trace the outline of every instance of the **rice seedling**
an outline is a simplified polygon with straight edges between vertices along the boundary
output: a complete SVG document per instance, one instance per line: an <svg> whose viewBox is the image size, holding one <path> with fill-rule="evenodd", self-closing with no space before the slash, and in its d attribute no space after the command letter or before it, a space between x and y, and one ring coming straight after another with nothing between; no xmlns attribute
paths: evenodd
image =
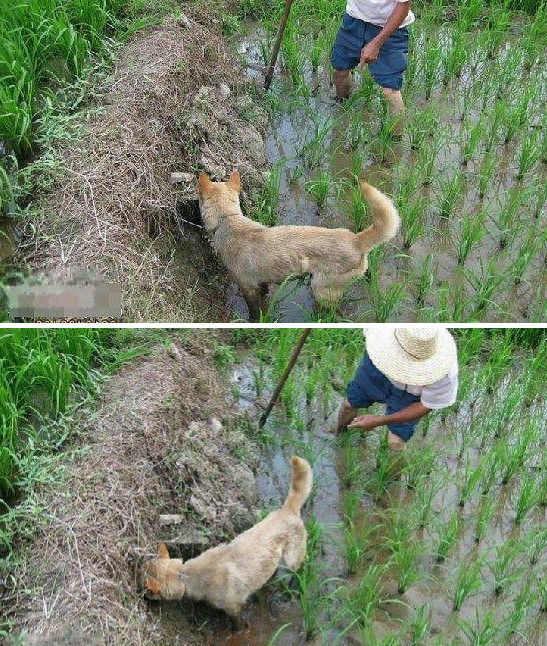
<svg viewBox="0 0 547 646"><path fill-rule="evenodd" d="M441 183L440 190L439 217L444 218L449 218L453 213L462 195L463 183L464 178L462 172L456 171L450 179L444 180Z"/></svg>
<svg viewBox="0 0 547 646"><path fill-rule="evenodd" d="M382 577L386 571L387 565L371 563L368 568L360 573L358 582L356 586L350 589L347 602L353 616L357 616L361 625L365 625L371 617L373 612L378 608L382 600Z"/></svg>
<svg viewBox="0 0 547 646"><path fill-rule="evenodd" d="M507 145L514 139L515 135L525 127L529 119L529 114L530 104L533 98L533 92L529 85L519 94L519 98L515 104L507 113L504 124L504 143Z"/></svg>
<svg viewBox="0 0 547 646"><path fill-rule="evenodd" d="M313 72L317 72L323 51L322 43L320 37L318 37L313 40L311 48L309 54Z"/></svg>
<svg viewBox="0 0 547 646"><path fill-rule="evenodd" d="M512 276L514 285L518 285L522 283L524 275L539 252L541 244L541 240L533 229L526 237L513 251L513 260L510 266L510 275Z"/></svg>
<svg viewBox="0 0 547 646"><path fill-rule="evenodd" d="M426 139L432 137L437 130L439 125L439 117L431 106L414 115L408 126L408 134L410 145L413 150L421 150Z"/></svg>
<svg viewBox="0 0 547 646"><path fill-rule="evenodd" d="M328 139L334 123L332 118L328 117L324 119L316 115L312 115L312 123L302 145L298 154L308 168L313 168L320 167L324 157L324 152L327 148Z"/></svg>
<svg viewBox="0 0 547 646"><path fill-rule="evenodd" d="M366 216L366 204L364 201L360 187L355 183L352 182L347 192L347 194L349 201L349 216L352 223L352 228L354 232L362 231Z"/></svg>
<svg viewBox="0 0 547 646"><path fill-rule="evenodd" d="M467 621L462 621L460 624L463 632L469 641L469 646L494 646L499 643L499 640L505 629L504 625L495 615L492 609L479 613L479 609L476 609L474 625Z"/></svg>
<svg viewBox="0 0 547 646"><path fill-rule="evenodd" d="M438 42L432 38L428 38L425 46L423 71L425 95L426 100L429 100L438 80L439 70L442 65L442 50Z"/></svg>
<svg viewBox="0 0 547 646"><path fill-rule="evenodd" d="M304 184L304 188L308 193L312 195L319 209L321 209L325 204L329 196L333 195L334 183L329 173L322 171L317 178L318 179L308 181Z"/></svg>
<svg viewBox="0 0 547 646"><path fill-rule="evenodd" d="M424 307L426 300L426 296L430 293L434 283L433 256L429 253L425 258L419 273L416 288L416 302L419 307Z"/></svg>
<svg viewBox="0 0 547 646"><path fill-rule="evenodd" d="M517 180L522 181L524 178L540 159L541 155L541 149L538 140L538 135L534 132L522 140L517 160Z"/></svg>
<svg viewBox="0 0 547 646"><path fill-rule="evenodd" d="M474 493L474 492L481 480L483 475L483 466L481 462L476 465L472 465L471 460L468 459L465 464L462 481L459 490L459 499L458 503L461 508L470 500Z"/></svg>
<svg viewBox="0 0 547 646"><path fill-rule="evenodd" d="M486 210L484 206L475 213L473 218L469 217L460 219L458 224L459 228L459 233L457 241L458 265L463 266L466 260L473 249L479 246L485 231Z"/></svg>
<svg viewBox="0 0 547 646"><path fill-rule="evenodd" d="M272 226L276 224L278 218L279 198L279 194L282 168L285 160L281 160L275 164L271 168L265 175L264 188L256 209L254 217L258 222L267 226Z"/></svg>
<svg viewBox="0 0 547 646"><path fill-rule="evenodd" d="M443 61L443 84L446 88L452 78L460 78L463 70L468 60L468 50L466 45L464 32L456 30L452 35L452 41L449 49Z"/></svg>
<svg viewBox="0 0 547 646"><path fill-rule="evenodd" d="M487 562L487 566L490 570L494 578L494 593L497 597L503 592L507 592L514 582L518 580L521 574L521 568L517 568L516 563L519 552L519 545L514 541L510 540L495 548L495 559L491 562Z"/></svg>
<svg viewBox="0 0 547 646"><path fill-rule="evenodd" d="M480 200L484 199L489 188L495 171L496 159L492 151L485 152L485 154L478 170L478 193Z"/></svg>
<svg viewBox="0 0 547 646"><path fill-rule="evenodd" d="M411 540L392 540L387 542L387 546L390 551L392 564L394 564L397 572L397 581L399 594L403 594L409 587L421 579L423 575L418 568L418 561L424 550L423 545L419 542L414 542Z"/></svg>
<svg viewBox="0 0 547 646"><path fill-rule="evenodd" d="M491 152L498 142L500 137L500 132L502 128L503 120L506 113L506 104L504 99L497 99L489 119L489 127L484 137L484 147L486 152Z"/></svg>
<svg viewBox="0 0 547 646"><path fill-rule="evenodd" d="M444 134L442 132L433 136L428 145L423 146L419 149L415 164L417 170L417 174L421 181L423 187L427 187L432 185L436 176L436 165L437 157L443 145Z"/></svg>
<svg viewBox="0 0 547 646"><path fill-rule="evenodd" d="M410 623L409 638L409 642L411 646L418 646L423 643L424 638L426 637L429 631L430 623L430 608L428 604L425 604L420 606L416 609L413 617Z"/></svg>
<svg viewBox="0 0 547 646"><path fill-rule="evenodd" d="M514 600L510 611L505 619L506 631L507 636L511 638L518 634L520 629L530 612L530 609L534 601L533 596L533 592L531 588L531 578L529 575L525 580Z"/></svg>
<svg viewBox="0 0 547 646"><path fill-rule="evenodd" d="M439 525L437 529L438 539L436 551L436 562L441 563L445 561L451 548L455 545L461 526L461 521L459 513L455 511L452 514L449 520Z"/></svg>
<svg viewBox="0 0 547 646"><path fill-rule="evenodd" d="M505 281L505 277L500 273L495 265L495 260L492 256L485 267L484 262L480 259L479 264L480 272L476 272L472 270L466 271L466 279L475 292L475 296L470 316L471 320L485 311L489 305L496 305L492 298L494 294L498 291Z"/></svg>
<svg viewBox="0 0 547 646"><path fill-rule="evenodd" d="M466 167L475 154L478 146L483 136L484 125L481 119L480 119L473 124L463 122L461 130L463 140L461 144L461 165Z"/></svg>
<svg viewBox="0 0 547 646"><path fill-rule="evenodd" d="M493 498L486 494L482 494L481 497L476 517L475 532L475 542L480 543L484 538L490 522L493 516L495 508L495 503Z"/></svg>
<svg viewBox="0 0 547 646"><path fill-rule="evenodd" d="M479 558L468 560L462 560L457 567L453 600L453 611L459 611L466 599L471 595L480 591L482 583L481 571L483 566L483 561Z"/></svg>
<svg viewBox="0 0 547 646"><path fill-rule="evenodd" d="M530 449L529 442L535 434L534 426L528 423L524 430L523 434L511 441L502 440L498 445L500 452L500 462L502 466L502 484L507 485L512 478L520 471L527 459Z"/></svg>
<svg viewBox="0 0 547 646"><path fill-rule="evenodd" d="M520 524L531 509L535 507L540 501L540 491L538 490L535 478L529 477L522 482L518 497L516 501L516 508L515 523Z"/></svg>

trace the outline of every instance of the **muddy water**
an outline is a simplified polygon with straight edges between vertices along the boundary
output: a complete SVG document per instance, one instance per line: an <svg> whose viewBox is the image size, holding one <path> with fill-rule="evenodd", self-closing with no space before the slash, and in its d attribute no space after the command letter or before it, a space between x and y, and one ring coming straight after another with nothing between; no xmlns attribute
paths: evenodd
<svg viewBox="0 0 547 646"><path fill-rule="evenodd" d="M460 145L462 123L457 115L458 98L469 92L469 81L489 72L479 60L474 69L466 68L460 80L445 87L438 83L427 102L419 90L408 88L409 120L432 105L439 120L440 146L434 157L434 186L418 185L412 196L424 197L423 230L408 249L403 248L401 237L383 247L376 275L381 291L396 283L405 284L404 297L389 315L388 320L423 320L414 285L427 257L432 255L433 283L426 296L425 307L436 309L439 303L438 287L443 284L464 303L476 295L476 288L469 279L469 269L479 276L490 259L495 258L497 272L505 272L526 240L530 223L526 222L527 206L521 205L517 217L523 226L511 231L508 248L499 243L506 235L495 222L509 190L516 186L516 145L494 147L496 169L484 200L479 200L476 182L482 156L477 154L466 167L461 166ZM334 103L329 68L321 67L316 71L304 62L303 79L310 93L306 96L295 92L281 61L278 66L272 92L284 107L271 123L266 142L268 162L281 167L279 193L279 224L309 224L321 226L356 228L349 214L348 197L342 183L356 172L392 196L397 193L398 179L413 172L418 156L405 140L379 151L378 135L381 105L375 88L370 104L358 97L345 107ZM510 280L494 293L495 308L489 313L489 320L526 320L538 306L538 288L546 279L539 252L526 270L521 283L512 285ZM276 295L268 317L281 322L306 321L318 313L309 288L298 283L290 293L285 287ZM472 219L485 204L487 212L484 234L480 242L470 253L463 268L458 264L457 247L462 212ZM361 281L351 287L337 315L342 320L373 320L375 316L366 282ZM250 25L249 36L240 43L239 50L248 66L248 74L260 82L264 62L259 43L264 41L264 32ZM438 215L440 192L447 181L461 171L464 184L452 218L443 220ZM321 171L327 171L338 188L320 209L304 187L306 182L315 179ZM365 133L365 145L351 141L356 125L355 113L362 114L361 134ZM307 159L310 144L322 135L316 159ZM536 181L547 182L546 166L540 164L534 171ZM419 58L424 39L416 38L414 57ZM446 46L450 37L447 31L439 30L439 41ZM474 123L481 111L472 106L468 113ZM547 222L547 213L543 210L538 230Z"/></svg>

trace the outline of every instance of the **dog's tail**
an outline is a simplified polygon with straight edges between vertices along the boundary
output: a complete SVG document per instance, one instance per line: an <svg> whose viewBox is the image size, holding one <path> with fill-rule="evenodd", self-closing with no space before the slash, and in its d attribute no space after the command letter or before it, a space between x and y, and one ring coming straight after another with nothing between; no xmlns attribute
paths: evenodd
<svg viewBox="0 0 547 646"><path fill-rule="evenodd" d="M400 225L400 219L396 208L393 203L387 196L377 189L364 181L360 183L362 195L371 208L372 218L372 224L364 230L356 234L360 251L366 253L375 246L390 239L395 236Z"/></svg>
<svg viewBox="0 0 547 646"><path fill-rule="evenodd" d="M288 510L295 514L299 514L302 507L310 493L312 485L312 471L309 463L305 460L296 456L292 456L290 461L291 465L291 488L284 504L283 508Z"/></svg>

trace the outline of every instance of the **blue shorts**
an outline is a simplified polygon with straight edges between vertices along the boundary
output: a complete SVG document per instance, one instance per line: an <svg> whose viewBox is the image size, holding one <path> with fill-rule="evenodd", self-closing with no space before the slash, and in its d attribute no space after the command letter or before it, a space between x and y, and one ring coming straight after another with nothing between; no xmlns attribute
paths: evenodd
<svg viewBox="0 0 547 646"><path fill-rule="evenodd" d="M366 354L360 364L352 381L347 386L347 400L353 408L368 408L372 403L386 403L386 413L391 414L399 411L420 400L420 397L407 392L394 386L386 376L377 369ZM391 432L398 436L406 442L413 435L417 420L404 423L387 425Z"/></svg>
<svg viewBox="0 0 547 646"><path fill-rule="evenodd" d="M349 70L355 68L360 61L361 49L368 43L381 31L382 27L355 18L345 13L331 53L331 62L334 69L339 70ZM376 60L368 64L370 74L380 86L397 90L401 90L403 73L407 66L407 60L409 36L407 27L403 27L396 30L386 41L380 49Z"/></svg>

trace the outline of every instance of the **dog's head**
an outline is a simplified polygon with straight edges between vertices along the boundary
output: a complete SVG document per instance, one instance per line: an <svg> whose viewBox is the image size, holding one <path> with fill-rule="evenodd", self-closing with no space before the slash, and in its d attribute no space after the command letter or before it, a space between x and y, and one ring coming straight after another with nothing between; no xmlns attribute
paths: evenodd
<svg viewBox="0 0 547 646"><path fill-rule="evenodd" d="M206 173L201 172L198 177L198 190L199 202L202 218L207 230L215 230L218 226L222 217L232 214L239 211L239 195L241 188L241 183L240 174L235 170L226 182L213 182Z"/></svg>
<svg viewBox="0 0 547 646"><path fill-rule="evenodd" d="M181 571L183 563L182 559L170 559L165 543L161 542L158 547L158 552L157 557L146 562L141 567L139 573L139 585L147 599L158 600L175 600L182 599L185 593L185 586L181 579Z"/></svg>

